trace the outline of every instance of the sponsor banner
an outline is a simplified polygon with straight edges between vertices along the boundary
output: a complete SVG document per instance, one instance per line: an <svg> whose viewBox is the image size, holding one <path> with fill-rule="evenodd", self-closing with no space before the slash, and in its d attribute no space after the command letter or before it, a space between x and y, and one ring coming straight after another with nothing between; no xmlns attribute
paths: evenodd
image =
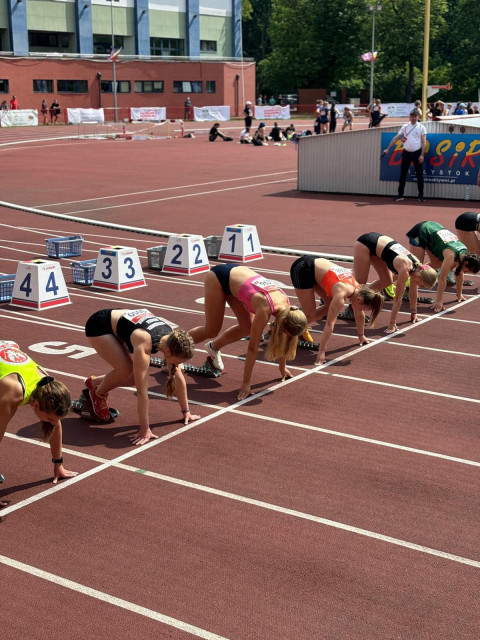
<svg viewBox="0 0 480 640"><path fill-rule="evenodd" d="M426 154L423 166L424 181L430 183L465 184L478 184L480 165L480 134L427 134ZM402 146L399 140L393 149L380 160L380 181L399 181L402 152ZM386 149L396 134L392 133L382 133L381 142L381 150ZM416 178L413 165L411 165L406 181L415 182Z"/></svg>
<svg viewBox="0 0 480 640"><path fill-rule="evenodd" d="M95 109L91 108L87 109L77 108L67 108L68 124L96 123L103 124L105 120L104 117L104 109Z"/></svg>
<svg viewBox="0 0 480 640"><path fill-rule="evenodd" d="M389 117L408 117L411 111L415 107L414 103L386 103L381 105L383 114L388 114Z"/></svg>
<svg viewBox="0 0 480 640"><path fill-rule="evenodd" d="M27 126L38 126L38 110L33 110L23 109L21 110L0 111L0 123L2 127Z"/></svg>
<svg viewBox="0 0 480 640"><path fill-rule="evenodd" d="M268 105L264 106L255 106L254 111L254 115L255 119L260 120L266 120L270 119L274 120L281 119L290 119L290 105L281 106L281 105Z"/></svg>
<svg viewBox="0 0 480 640"><path fill-rule="evenodd" d="M194 121L226 121L230 120L230 106L207 106L203 107L193 107L194 111Z"/></svg>
<svg viewBox="0 0 480 640"><path fill-rule="evenodd" d="M166 120L166 107L148 107L144 108L130 108L130 117L132 121L159 121Z"/></svg>

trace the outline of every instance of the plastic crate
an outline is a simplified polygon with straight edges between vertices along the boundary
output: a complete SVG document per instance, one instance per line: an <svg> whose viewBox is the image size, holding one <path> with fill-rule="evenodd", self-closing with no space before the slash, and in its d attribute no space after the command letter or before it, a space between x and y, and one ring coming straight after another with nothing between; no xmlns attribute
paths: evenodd
<svg viewBox="0 0 480 640"><path fill-rule="evenodd" d="M208 258L218 258L221 246L222 240L222 236L208 236L204 240Z"/></svg>
<svg viewBox="0 0 480 640"><path fill-rule="evenodd" d="M92 260L70 262L70 266L72 267L73 279L74 283L84 285L92 285L97 261L96 259L91 259Z"/></svg>
<svg viewBox="0 0 480 640"><path fill-rule="evenodd" d="M148 267L154 269L162 269L164 262L167 248L166 244L161 246L147 248Z"/></svg>
<svg viewBox="0 0 480 640"><path fill-rule="evenodd" d="M60 258L78 256L82 255L83 236L76 236L56 238L46 239L47 254L49 257Z"/></svg>
<svg viewBox="0 0 480 640"><path fill-rule="evenodd" d="M10 275L4 275L0 276L0 302L6 302L11 300L12 296L15 278L15 273Z"/></svg>

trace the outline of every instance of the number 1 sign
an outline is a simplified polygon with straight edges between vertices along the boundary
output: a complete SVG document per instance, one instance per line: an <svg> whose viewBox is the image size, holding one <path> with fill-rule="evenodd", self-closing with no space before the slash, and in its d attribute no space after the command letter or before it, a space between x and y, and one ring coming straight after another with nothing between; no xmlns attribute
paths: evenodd
<svg viewBox="0 0 480 640"><path fill-rule="evenodd" d="M37 259L31 261L19 262L17 269L13 290L11 305L38 310L69 304L70 300L60 264L56 262Z"/></svg>
<svg viewBox="0 0 480 640"><path fill-rule="evenodd" d="M225 229L219 254L220 260L244 263L263 258L261 247L256 227L251 225L236 224L238 225L228 226Z"/></svg>
<svg viewBox="0 0 480 640"><path fill-rule="evenodd" d="M186 275L192 275L206 271L210 269L208 258L203 237L198 235L183 234L168 237L169 239L162 271L167 272Z"/></svg>
<svg viewBox="0 0 480 640"><path fill-rule="evenodd" d="M97 260L92 286L101 289L113 291L122 291L145 286L146 284L136 249L127 247L115 246L100 248Z"/></svg>

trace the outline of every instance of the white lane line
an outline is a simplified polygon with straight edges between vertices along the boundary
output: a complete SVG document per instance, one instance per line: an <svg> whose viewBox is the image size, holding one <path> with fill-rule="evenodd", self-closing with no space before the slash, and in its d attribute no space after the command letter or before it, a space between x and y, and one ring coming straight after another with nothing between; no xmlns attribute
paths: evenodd
<svg viewBox="0 0 480 640"><path fill-rule="evenodd" d="M193 193L148 200L108 206L79 210L75 210L63 212L63 215L75 215L83 213L94 212L120 208L131 207L168 201L206 195L217 194L224 192L245 189L250 189L261 186L295 181L294 177L286 179L267 182L262 182L254 184L240 186Z"/></svg>
<svg viewBox="0 0 480 640"><path fill-rule="evenodd" d="M419 345L410 344L394 342L393 341L388 344L400 347L404 347L429 351L438 352L444 354L449 354L462 356L473 357L480 357L480 354L476 354L465 352L443 349L436 348Z"/></svg>
<svg viewBox="0 0 480 640"><path fill-rule="evenodd" d="M108 604L145 617L191 634L196 637L206 640L229 640L224 637L153 610L122 599L109 594L51 573L38 568L13 559L0 554L0 562L5 565L54 584L71 590L85 596L90 597Z"/></svg>
<svg viewBox="0 0 480 640"><path fill-rule="evenodd" d="M50 207L61 206L69 204L74 204L92 201L97 201L109 199L128 197L150 193L161 193L161 192L202 187L218 184L225 184L231 182L238 182L248 180L284 175L293 173L296 174L297 170L288 170L285 171L248 176L197 183L153 189L141 191L124 193L99 197L70 201L51 203L47 203L35 205L35 207Z"/></svg>

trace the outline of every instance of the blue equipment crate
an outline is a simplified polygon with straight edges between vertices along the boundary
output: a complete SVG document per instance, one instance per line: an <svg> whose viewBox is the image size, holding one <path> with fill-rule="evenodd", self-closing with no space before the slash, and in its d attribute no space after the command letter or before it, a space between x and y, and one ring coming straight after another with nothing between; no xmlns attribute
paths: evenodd
<svg viewBox="0 0 480 640"><path fill-rule="evenodd" d="M71 262L70 265L72 267L73 279L74 283L84 285L92 285L97 261L95 258L90 260Z"/></svg>
<svg viewBox="0 0 480 640"><path fill-rule="evenodd" d="M12 296L15 278L15 273L10 275L4 275L0 276L0 302L6 302L11 300Z"/></svg>
<svg viewBox="0 0 480 640"><path fill-rule="evenodd" d="M77 256L82 256L83 236L76 236L56 238L46 239L47 253L48 257L61 258Z"/></svg>

